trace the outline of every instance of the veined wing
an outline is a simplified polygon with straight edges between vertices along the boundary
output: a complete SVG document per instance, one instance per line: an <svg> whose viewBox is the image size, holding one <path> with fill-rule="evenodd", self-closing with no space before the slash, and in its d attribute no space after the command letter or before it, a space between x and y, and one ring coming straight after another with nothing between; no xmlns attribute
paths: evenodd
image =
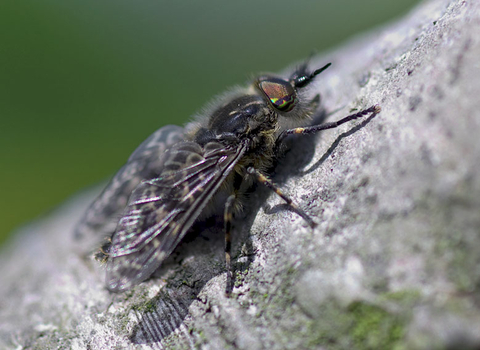
<svg viewBox="0 0 480 350"><path fill-rule="evenodd" d="M134 189L142 180L156 178L162 170L165 159L164 154L166 150L172 145L182 140L184 131L183 127L172 125L168 125L159 129L144 141L132 154L125 165L119 170L96 200L89 207L75 229L75 238L93 240L92 244L85 244L88 246L95 244L105 235L111 235L114 231L120 216L127 204L128 199Z"/></svg>
<svg viewBox="0 0 480 350"><path fill-rule="evenodd" d="M199 144L192 142L181 142L176 144L167 152L163 170L158 178L141 182L132 194L123 216L119 222L110 247L107 265L107 288L115 292L125 291L149 277L171 253L197 218L208 202L245 152L246 146L242 144L237 147L228 148L217 142L209 142L202 148Z"/></svg>

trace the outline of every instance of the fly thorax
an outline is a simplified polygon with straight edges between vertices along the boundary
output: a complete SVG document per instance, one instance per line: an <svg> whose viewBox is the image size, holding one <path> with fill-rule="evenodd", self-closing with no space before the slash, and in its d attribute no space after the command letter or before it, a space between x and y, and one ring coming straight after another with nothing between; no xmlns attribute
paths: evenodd
<svg viewBox="0 0 480 350"><path fill-rule="evenodd" d="M214 111L209 119L208 126L209 131L216 135L217 139L221 139L223 135L230 137L229 135L235 136L239 139L243 139L251 130L254 123L264 113L264 109L267 108L264 100L261 96L255 95L245 95L236 98Z"/></svg>

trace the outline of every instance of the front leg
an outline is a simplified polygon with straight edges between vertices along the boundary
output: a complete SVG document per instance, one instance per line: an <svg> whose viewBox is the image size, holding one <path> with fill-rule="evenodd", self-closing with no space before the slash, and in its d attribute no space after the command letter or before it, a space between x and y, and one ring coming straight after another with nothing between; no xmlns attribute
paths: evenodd
<svg viewBox="0 0 480 350"><path fill-rule="evenodd" d="M334 122L330 122L318 125L311 126L307 127L299 127L291 129L287 129L280 134L277 140L277 146L281 143L286 136L294 134L310 134L315 133L322 130L328 129L335 128L345 123L358 118L368 115L373 116L381 112L381 107L378 105L374 105L369 108L348 116L344 118Z"/></svg>

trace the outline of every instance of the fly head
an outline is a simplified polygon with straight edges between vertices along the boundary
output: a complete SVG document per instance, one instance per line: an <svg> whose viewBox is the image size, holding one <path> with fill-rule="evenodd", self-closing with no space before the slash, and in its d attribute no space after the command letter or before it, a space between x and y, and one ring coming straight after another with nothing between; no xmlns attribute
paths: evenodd
<svg viewBox="0 0 480 350"><path fill-rule="evenodd" d="M255 81L255 86L267 101L275 112L284 117L289 119L304 118L309 116L317 109L319 98L318 94L310 99L306 87L313 81L315 77L329 67L330 63L312 72L308 68L306 63L297 68L287 80L279 77L266 75L259 78Z"/></svg>

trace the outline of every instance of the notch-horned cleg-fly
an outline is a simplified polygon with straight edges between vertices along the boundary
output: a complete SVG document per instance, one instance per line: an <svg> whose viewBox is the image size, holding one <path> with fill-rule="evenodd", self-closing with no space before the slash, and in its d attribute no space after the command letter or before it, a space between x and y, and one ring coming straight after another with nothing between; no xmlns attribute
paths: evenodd
<svg viewBox="0 0 480 350"><path fill-rule="evenodd" d="M111 292L122 292L147 279L170 254L197 220L223 214L225 225L225 246L227 277L227 294L232 281L230 257L230 242L232 217L240 208L245 193L255 181L269 187L313 227L314 221L304 212L269 179L266 173L271 167L284 137L293 134L308 134L335 127L358 118L379 113L380 107L376 105L337 121L313 126L290 128L297 123L312 116L318 110L319 94L309 98L308 87L317 75L329 67L330 63L312 72L305 63L299 67L287 78L271 75L260 76L247 87L235 90L225 95L208 111L183 127L168 125L158 130L140 145L89 208L77 228L77 235L98 231L110 234L111 239L101 252L106 260L106 285Z"/></svg>

